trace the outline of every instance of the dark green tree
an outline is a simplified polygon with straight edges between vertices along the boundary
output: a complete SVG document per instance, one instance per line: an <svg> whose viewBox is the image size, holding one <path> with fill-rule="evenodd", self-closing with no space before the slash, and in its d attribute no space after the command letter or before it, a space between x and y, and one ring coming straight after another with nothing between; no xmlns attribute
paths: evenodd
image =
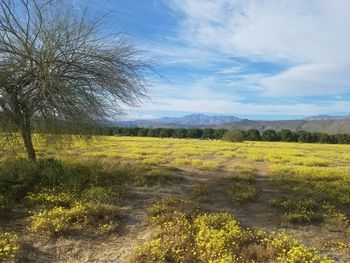
<svg viewBox="0 0 350 263"><path fill-rule="evenodd" d="M325 143L327 144L334 143L334 140L332 136L326 133L320 133L318 137L318 142L321 143Z"/></svg>
<svg viewBox="0 0 350 263"><path fill-rule="evenodd" d="M262 136L262 141L279 141L279 138L277 134L274 130L270 129L266 129L268 130L263 131Z"/></svg>
<svg viewBox="0 0 350 263"><path fill-rule="evenodd" d="M148 128L140 128L138 132L137 136L142 137L147 137L148 133Z"/></svg>
<svg viewBox="0 0 350 263"><path fill-rule="evenodd" d="M301 130L300 130L296 132L298 142L309 143L311 143L315 141L315 136L314 136L309 132Z"/></svg>
<svg viewBox="0 0 350 263"><path fill-rule="evenodd" d="M222 139L226 141L233 142L242 142L246 139L246 135L245 131L241 130L228 130L224 135Z"/></svg>
<svg viewBox="0 0 350 263"><path fill-rule="evenodd" d="M261 136L259 130L255 129L251 129L247 131L246 132L246 140L251 141L261 141Z"/></svg>
<svg viewBox="0 0 350 263"><path fill-rule="evenodd" d="M157 131L155 129L151 128L149 128L148 131L147 137L159 137L159 131L157 134Z"/></svg>
<svg viewBox="0 0 350 263"><path fill-rule="evenodd" d="M214 133L214 139L222 139L223 135L227 132L227 129L216 129Z"/></svg>
<svg viewBox="0 0 350 263"><path fill-rule="evenodd" d="M198 128L192 128L188 130L187 134L187 138L201 138L203 134L203 130L202 130Z"/></svg>
<svg viewBox="0 0 350 263"><path fill-rule="evenodd" d="M350 144L350 135L348 134L337 134L335 135L334 135L336 143L341 144Z"/></svg>
<svg viewBox="0 0 350 263"><path fill-rule="evenodd" d="M208 129L204 129L203 132L202 138L205 139L214 139L215 130L211 128L206 128Z"/></svg>
<svg viewBox="0 0 350 263"><path fill-rule="evenodd" d="M166 128L162 128L161 130L160 128L159 137L162 138L168 138L173 137L174 129Z"/></svg>
<svg viewBox="0 0 350 263"><path fill-rule="evenodd" d="M296 142L297 140L297 135L292 131L288 129L284 129L282 130L277 133L279 137L282 142Z"/></svg>
<svg viewBox="0 0 350 263"><path fill-rule="evenodd" d="M177 138L186 138L187 134L187 129L182 128L178 128L174 130L174 137Z"/></svg>

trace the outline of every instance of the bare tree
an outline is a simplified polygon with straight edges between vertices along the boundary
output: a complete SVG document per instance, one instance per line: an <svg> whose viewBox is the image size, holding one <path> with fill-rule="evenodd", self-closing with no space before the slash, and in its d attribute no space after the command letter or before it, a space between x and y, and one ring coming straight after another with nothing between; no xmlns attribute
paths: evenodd
<svg viewBox="0 0 350 263"><path fill-rule="evenodd" d="M123 40L123 36L119 34L102 35L100 20L92 20L85 10L77 9L62 0L0 0L0 118L2 127L20 133L29 158L34 160L36 156L32 141L32 134L34 123L55 123L64 122L73 125L83 125L102 120L114 113L119 112L122 104L135 106L141 97L145 97L146 87L145 74L150 69L149 64L132 45Z"/></svg>

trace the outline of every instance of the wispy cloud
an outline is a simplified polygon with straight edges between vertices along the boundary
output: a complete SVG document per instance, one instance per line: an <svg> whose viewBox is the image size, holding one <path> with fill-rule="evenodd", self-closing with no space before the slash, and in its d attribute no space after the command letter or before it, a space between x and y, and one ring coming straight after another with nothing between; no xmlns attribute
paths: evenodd
<svg viewBox="0 0 350 263"><path fill-rule="evenodd" d="M278 74L273 75L261 80L261 86L264 90L262 95L279 97L288 96L312 96L342 94L350 91L350 61L349 57L350 49L350 36L347 32L350 27L350 18L348 12L350 8L350 1L344 0L314 0L310 1L298 0L275 1L271 0L264 1L252 0L175 0L170 1L171 7L182 15L178 36L190 46L194 46L207 50L218 50L228 56L235 56L258 60L280 63L284 61L291 65L288 69Z"/></svg>
<svg viewBox="0 0 350 263"><path fill-rule="evenodd" d="M303 117L321 114L336 114L348 112L350 105L350 101L328 101L321 103L294 103L296 104L247 103L225 99L184 99L162 98L157 98L153 104L145 105L142 109L143 112L165 111L169 112L209 112L219 114L230 114L239 116L258 115L262 117L272 115L278 116L291 115Z"/></svg>

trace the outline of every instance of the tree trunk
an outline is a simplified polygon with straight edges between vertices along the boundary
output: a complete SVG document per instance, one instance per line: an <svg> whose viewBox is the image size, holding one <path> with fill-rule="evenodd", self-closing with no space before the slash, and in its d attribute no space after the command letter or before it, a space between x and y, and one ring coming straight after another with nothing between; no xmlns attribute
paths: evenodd
<svg viewBox="0 0 350 263"><path fill-rule="evenodd" d="M22 124L21 129L21 133L23 140L25 148L26 148L28 159L32 160L36 160L36 155L34 147L33 147L31 130L30 121L27 120Z"/></svg>
<svg viewBox="0 0 350 263"><path fill-rule="evenodd" d="M28 109L27 105L21 103L16 93L13 93L11 97L11 103L14 110L14 119L18 129L20 131L24 144L27 153L28 159L32 160L36 160L36 155L34 147L32 141L32 137L31 116L32 116L28 110Z"/></svg>

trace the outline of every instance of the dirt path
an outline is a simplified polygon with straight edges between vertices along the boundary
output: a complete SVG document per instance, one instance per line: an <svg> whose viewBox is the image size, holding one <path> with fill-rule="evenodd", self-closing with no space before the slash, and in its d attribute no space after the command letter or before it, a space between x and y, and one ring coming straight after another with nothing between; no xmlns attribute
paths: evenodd
<svg viewBox="0 0 350 263"><path fill-rule="evenodd" d="M214 192L213 199L211 202L201 204L204 209L212 212L229 211L236 219L240 221L243 226L258 227L262 227L266 229L273 229L280 224L280 220L279 213L269 203L270 200L278 196L279 192L272 183L269 177L266 176L265 172L258 171L258 175L254 184L258 192L256 200L243 205L232 203L225 194L227 186L231 182L228 178L229 173L231 172L220 171L216 172L192 172L187 175L188 181L192 185L205 185Z"/></svg>

